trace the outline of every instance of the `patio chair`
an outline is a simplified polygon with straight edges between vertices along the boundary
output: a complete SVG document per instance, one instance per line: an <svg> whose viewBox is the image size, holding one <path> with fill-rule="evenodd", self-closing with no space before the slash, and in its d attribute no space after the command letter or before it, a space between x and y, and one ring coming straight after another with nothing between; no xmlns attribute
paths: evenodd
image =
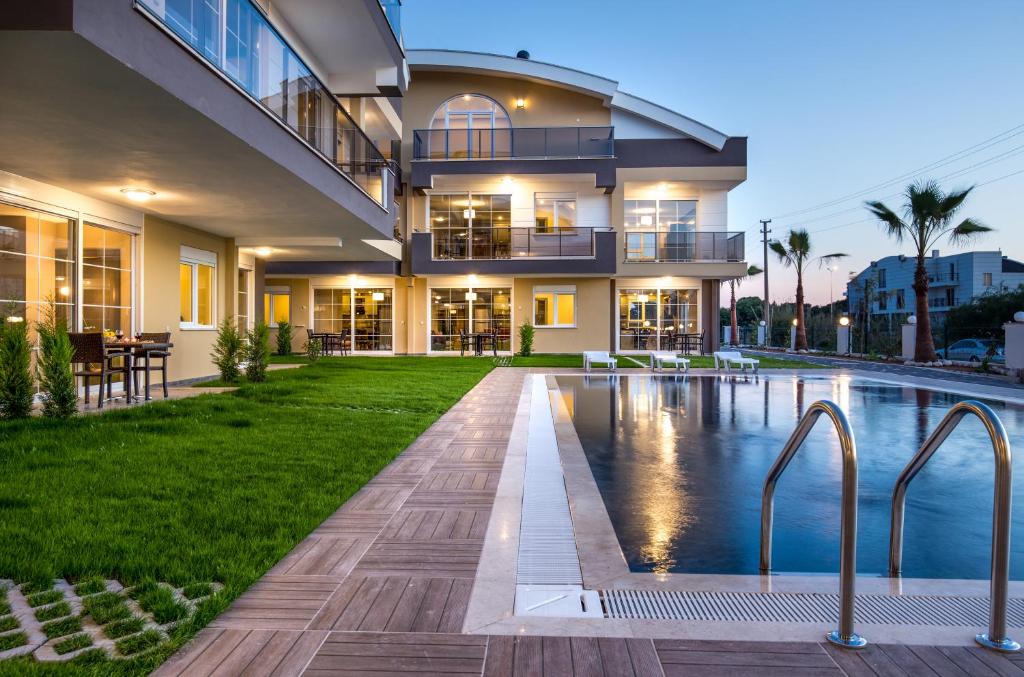
<svg viewBox="0 0 1024 677"><path fill-rule="evenodd" d="M129 360L123 351L109 352L104 344L103 334L98 332L81 333L75 332L69 334L73 350L72 365L84 365L73 372L74 377L82 378L85 392L84 402L88 405L90 397L90 381L94 378L99 380L100 387L97 399L98 408L102 408L104 404L104 385L107 391L107 399L112 399L112 386L114 374L121 373L127 387L129 375ZM113 361L119 357L124 359L122 366L114 366Z"/></svg>
<svg viewBox="0 0 1024 677"><path fill-rule="evenodd" d="M170 355L170 349L147 350L140 348L135 348L132 363L133 391L136 395L139 391L138 376L140 372L145 373L145 381L146 387L145 400L151 399L149 387L151 382L150 373L155 370L159 370L161 374L164 399L169 397L167 377L168 359ZM170 343L170 332L158 332L148 333L142 332L139 337L143 341L151 341L157 343ZM154 364L154 359L159 359L159 364Z"/></svg>
<svg viewBox="0 0 1024 677"><path fill-rule="evenodd" d="M466 350L469 346L469 340L468 336L466 332L462 330L459 331L460 349L460 356L464 356Z"/></svg>
<svg viewBox="0 0 1024 677"><path fill-rule="evenodd" d="M684 373L688 371L690 360L673 352L659 351L652 351L650 354L650 364L652 371L663 370L666 364L673 365L678 372L681 368Z"/></svg>
<svg viewBox="0 0 1024 677"><path fill-rule="evenodd" d="M739 366L744 373L748 366L752 367L754 374L758 373L759 360L753 358L743 357L739 351L715 351L713 355L715 367L716 371L720 369L720 362L724 365L726 372L730 371L731 366Z"/></svg>
<svg viewBox="0 0 1024 677"><path fill-rule="evenodd" d="M603 364L612 371L615 371L617 366L617 360L610 355L608 351L584 351L583 356L584 366L585 372L591 372L591 367L595 364Z"/></svg>

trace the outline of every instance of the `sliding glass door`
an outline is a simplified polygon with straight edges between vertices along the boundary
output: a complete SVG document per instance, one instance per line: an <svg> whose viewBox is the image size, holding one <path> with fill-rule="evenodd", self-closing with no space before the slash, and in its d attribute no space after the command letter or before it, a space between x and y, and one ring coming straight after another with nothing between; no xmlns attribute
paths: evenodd
<svg viewBox="0 0 1024 677"><path fill-rule="evenodd" d="M693 289L637 289L619 289L619 351L632 351L672 350L676 344L676 334L694 334L699 332L697 309L697 291Z"/></svg>
<svg viewBox="0 0 1024 677"><path fill-rule="evenodd" d="M460 334L494 333L498 351L511 351L511 289L507 287L496 288L474 287L459 288L433 288L429 290L431 319L430 334L430 351L435 352L459 351L461 347Z"/></svg>
<svg viewBox="0 0 1024 677"><path fill-rule="evenodd" d="M315 288L313 294L313 332L339 334L348 339L348 344L357 352L393 352L393 288L359 288L343 287L339 288Z"/></svg>

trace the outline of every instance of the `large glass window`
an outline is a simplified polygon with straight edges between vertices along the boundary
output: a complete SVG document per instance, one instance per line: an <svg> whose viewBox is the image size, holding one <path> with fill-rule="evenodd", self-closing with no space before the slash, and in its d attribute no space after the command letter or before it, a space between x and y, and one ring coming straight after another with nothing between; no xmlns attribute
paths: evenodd
<svg viewBox="0 0 1024 677"><path fill-rule="evenodd" d="M534 326L539 327L574 327L576 323L575 315L576 311L576 287L571 285L556 287L543 287L539 286L534 288Z"/></svg>
<svg viewBox="0 0 1024 677"><path fill-rule="evenodd" d="M434 288L430 290L431 326L430 351L452 351L460 349L460 335L464 332L468 334L485 333L495 333L498 350L507 351L511 349L511 289L506 287L496 288Z"/></svg>
<svg viewBox="0 0 1024 677"><path fill-rule="evenodd" d="M33 323L41 319L40 308L50 297L57 303L59 316L71 323L75 301L74 220L33 210L16 207L0 203L0 312L5 317L18 318Z"/></svg>
<svg viewBox="0 0 1024 677"><path fill-rule="evenodd" d="M429 152L431 157L452 159L509 157L511 148L510 121L507 113L501 105L486 96L475 94L464 94L450 98L439 106L432 119Z"/></svg>
<svg viewBox="0 0 1024 677"><path fill-rule="evenodd" d="M351 290L347 288L316 288L314 292L314 315L313 326L315 332L334 333L350 333L351 325Z"/></svg>
<svg viewBox="0 0 1024 677"><path fill-rule="evenodd" d="M182 329L209 329L215 326L216 253L182 246L179 270L180 310L180 325Z"/></svg>
<svg viewBox="0 0 1024 677"><path fill-rule="evenodd" d="M355 351L393 351L393 290L389 288L314 288L313 331L344 335Z"/></svg>
<svg viewBox="0 0 1024 677"><path fill-rule="evenodd" d="M535 225L537 233L549 233L574 229L576 225L576 199L572 197L548 197L538 194L535 198Z"/></svg>
<svg viewBox="0 0 1024 677"><path fill-rule="evenodd" d="M697 291L688 289L623 289L619 290L619 351L671 350L677 345L677 335L698 333Z"/></svg>
<svg viewBox="0 0 1024 677"><path fill-rule="evenodd" d="M433 256L437 259L496 259L511 258L511 195L486 195L462 193L459 194L431 195L429 201L430 228L433 234Z"/></svg>
<svg viewBox="0 0 1024 677"><path fill-rule="evenodd" d="M696 220L697 200L678 200L648 199L636 200L626 199L624 203L624 215L626 259L630 261L680 261L693 260L696 255Z"/></svg>
<svg viewBox="0 0 1024 677"><path fill-rule="evenodd" d="M82 242L82 307L84 331L110 331L130 334L132 330L132 288L133 235L126 233L86 223L83 227Z"/></svg>

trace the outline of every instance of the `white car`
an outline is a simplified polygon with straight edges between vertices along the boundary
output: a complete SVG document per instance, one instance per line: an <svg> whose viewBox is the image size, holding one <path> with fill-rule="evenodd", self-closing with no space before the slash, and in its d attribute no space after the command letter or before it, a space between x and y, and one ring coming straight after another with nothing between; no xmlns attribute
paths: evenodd
<svg viewBox="0 0 1024 677"><path fill-rule="evenodd" d="M962 339L955 342L946 348L936 352L945 359L957 361L982 362L989 355L992 362L1005 362L1004 346L994 339Z"/></svg>

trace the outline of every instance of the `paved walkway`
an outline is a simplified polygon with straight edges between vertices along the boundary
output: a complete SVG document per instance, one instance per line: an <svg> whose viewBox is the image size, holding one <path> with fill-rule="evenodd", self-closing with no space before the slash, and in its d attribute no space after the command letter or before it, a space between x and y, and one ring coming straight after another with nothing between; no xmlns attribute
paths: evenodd
<svg viewBox="0 0 1024 677"><path fill-rule="evenodd" d="M659 677L663 675L755 675L792 677L824 675L1022 675L1024 664L974 647L912 647L874 645L859 653L844 652L822 643L758 643L582 637L496 636L462 634L462 626L526 370L507 368L494 371L220 616L154 674L159 675L421 675L590 675Z"/></svg>

